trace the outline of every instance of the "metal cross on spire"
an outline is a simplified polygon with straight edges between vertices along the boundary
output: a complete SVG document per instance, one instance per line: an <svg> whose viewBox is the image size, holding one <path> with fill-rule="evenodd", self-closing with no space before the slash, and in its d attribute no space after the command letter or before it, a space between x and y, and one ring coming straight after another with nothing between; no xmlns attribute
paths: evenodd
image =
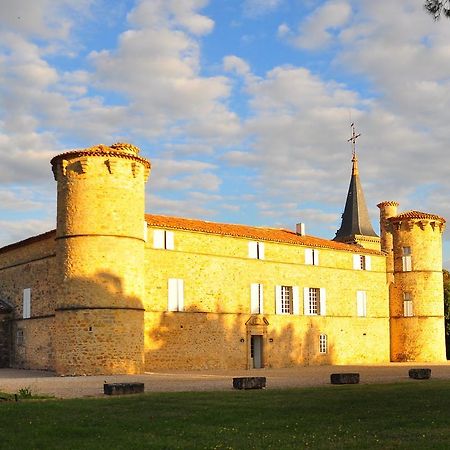
<svg viewBox="0 0 450 450"><path fill-rule="evenodd" d="M352 134L348 141L352 143L352 155L354 159L356 155L356 152L355 145L356 143L356 139L362 135L360 133L356 135L355 127L354 123L351 123Z"/></svg>

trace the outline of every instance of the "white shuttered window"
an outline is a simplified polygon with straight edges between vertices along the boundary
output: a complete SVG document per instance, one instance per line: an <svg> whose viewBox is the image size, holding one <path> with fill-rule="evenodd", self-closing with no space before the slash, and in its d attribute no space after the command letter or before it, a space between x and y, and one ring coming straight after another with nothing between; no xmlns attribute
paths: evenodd
<svg viewBox="0 0 450 450"><path fill-rule="evenodd" d="M304 288L304 315L326 315L326 290L323 288Z"/></svg>
<svg viewBox="0 0 450 450"><path fill-rule="evenodd" d="M153 230L153 247L156 249L161 249L174 250L174 234L172 231L155 229L157 230Z"/></svg>
<svg viewBox="0 0 450 450"><path fill-rule="evenodd" d="M168 279L168 311L184 311L184 283L182 279Z"/></svg>
<svg viewBox="0 0 450 450"><path fill-rule="evenodd" d="M251 314L263 314L263 284L254 283L252 284L251 285Z"/></svg>
<svg viewBox="0 0 450 450"><path fill-rule="evenodd" d="M367 312L366 310L367 306L367 302L366 297L367 299L366 291L357 291L357 316L360 317L366 317Z"/></svg>
<svg viewBox="0 0 450 450"><path fill-rule="evenodd" d="M308 265L319 265L319 251L315 249L305 249L305 264Z"/></svg>
<svg viewBox="0 0 450 450"><path fill-rule="evenodd" d="M299 288L296 286L275 286L276 314L292 314L297 315L300 313L299 308Z"/></svg>
<svg viewBox="0 0 450 450"><path fill-rule="evenodd" d="M26 319L31 317L31 288L27 288L23 290L23 318Z"/></svg>
<svg viewBox="0 0 450 450"><path fill-rule="evenodd" d="M248 243L248 257L254 259L264 259L265 254L264 249L264 244L265 243L252 241Z"/></svg>

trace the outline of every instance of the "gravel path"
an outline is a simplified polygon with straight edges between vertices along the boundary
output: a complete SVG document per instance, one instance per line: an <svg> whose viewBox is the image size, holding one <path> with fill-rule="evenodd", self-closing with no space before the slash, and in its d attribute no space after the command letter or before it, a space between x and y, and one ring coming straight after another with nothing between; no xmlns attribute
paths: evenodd
<svg viewBox="0 0 450 450"><path fill-rule="evenodd" d="M265 376L267 380L267 388L285 388L330 385L330 374L336 372L360 372L360 384L404 382L420 382L408 378L408 369L414 367L427 367L432 369L432 379L450 379L450 361L446 364L431 364L393 363L384 365L366 366L313 366L277 369L231 370L185 371L150 372L140 375L91 376L73 377L59 377L50 372L30 370L0 369L0 391L13 393L22 388L29 388L33 394L47 394L62 398L70 398L96 396L103 396L103 382L144 382L146 392L201 391L232 390L232 378L238 376Z"/></svg>

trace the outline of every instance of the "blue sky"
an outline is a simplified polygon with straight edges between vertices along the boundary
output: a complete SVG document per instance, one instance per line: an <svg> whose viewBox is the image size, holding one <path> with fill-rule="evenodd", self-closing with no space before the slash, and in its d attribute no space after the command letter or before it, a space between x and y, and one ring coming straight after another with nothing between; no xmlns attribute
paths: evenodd
<svg viewBox="0 0 450 450"><path fill-rule="evenodd" d="M333 239L339 224L351 173L350 121L355 121L360 137L357 148L363 185L374 227L378 228L378 201L399 200L401 211L416 209L450 217L448 163L448 112L450 108L450 21L435 22L424 11L420 0L299 1L295 0L137 0L119 1L97 0L0 0L0 246L55 227L55 187L48 162L53 155L69 149L126 141L138 146L152 162L152 172L147 188L147 212L247 224L294 228L297 221L305 222L309 234ZM450 246L445 233L445 260L450 260Z"/></svg>

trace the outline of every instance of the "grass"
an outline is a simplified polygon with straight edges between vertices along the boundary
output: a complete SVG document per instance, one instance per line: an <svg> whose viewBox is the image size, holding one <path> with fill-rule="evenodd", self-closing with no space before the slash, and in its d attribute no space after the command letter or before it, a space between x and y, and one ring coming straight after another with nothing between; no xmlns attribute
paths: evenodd
<svg viewBox="0 0 450 450"><path fill-rule="evenodd" d="M354 385L288 390L242 391L187 393L159 393L122 397L42 401L32 400L0 403L0 449L136 449L140 448L161 449L284 449L323 448L352 449L450 448L450 382L430 380L387 385Z"/></svg>

